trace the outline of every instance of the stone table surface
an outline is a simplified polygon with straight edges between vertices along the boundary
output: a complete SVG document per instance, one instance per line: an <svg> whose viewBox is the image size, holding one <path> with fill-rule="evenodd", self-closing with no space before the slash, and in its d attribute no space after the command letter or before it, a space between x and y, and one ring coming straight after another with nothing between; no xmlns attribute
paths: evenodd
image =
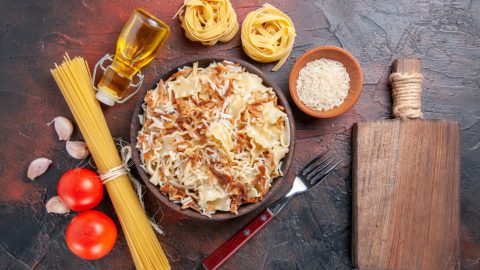
<svg viewBox="0 0 480 270"><path fill-rule="evenodd" d="M64 233L67 225L75 214L64 216L48 215L45 210L45 202L56 193L56 183L63 172L80 164L69 157L48 123L57 115L72 117L49 72L55 62L60 62L64 53L86 57L91 67L104 53L114 53L117 35L134 8L143 7L172 26L172 33L161 52L145 70L147 86L172 67L195 58L210 57L236 57L253 63L279 84L291 103L297 127L296 152L288 178L311 158L328 148L335 150L344 160L343 165L316 190L293 200L279 216L270 223L224 265L223 269L351 269L351 127L356 122L390 117L391 101L387 80L393 59L410 56L422 58L425 78L423 101L424 117L458 120L461 126L462 159L461 208L461 260L463 269L480 269L480 7L480 0L417 0L350 1L346 0L302 1L274 0L269 2L287 13L293 20L298 33L292 54L279 72L269 72L273 65L253 62L243 53L239 34L230 42L209 47L187 40L177 19L172 19L183 0L125 1L1 0L0 5L0 269L134 269L133 264L124 236L120 233L116 246L108 256L96 261L85 261L71 254L66 246ZM292 103L288 93L288 75L295 60L308 49L322 45L335 45L349 50L361 63L365 78L363 92L355 106L342 116L327 120L314 119L305 115ZM222 223L200 222L187 219L155 201L147 194L149 212L155 215L166 235L158 235L174 269L192 269L198 267L202 259L251 220L256 213ZM141 96L137 96L128 102L104 110L114 137L127 139L134 105ZM33 181L27 179L26 170L30 161L41 156L52 158L53 164L46 174ZM248 12L260 7L265 2L232 0L240 23ZM106 195L98 209L117 220L109 199ZM82 139L76 130L72 139Z"/></svg>

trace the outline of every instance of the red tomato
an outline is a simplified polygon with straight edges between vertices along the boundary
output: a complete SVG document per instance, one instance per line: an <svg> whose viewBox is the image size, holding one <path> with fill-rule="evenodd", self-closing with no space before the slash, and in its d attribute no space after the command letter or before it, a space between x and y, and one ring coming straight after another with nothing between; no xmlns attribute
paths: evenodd
<svg viewBox="0 0 480 270"><path fill-rule="evenodd" d="M112 219L106 215L96 210L90 210L80 213L75 217L74 217L67 228L66 235L66 241L69 248L74 254L84 259L91 260L98 259L108 254L114 246L117 235L117 229Z"/></svg>
<svg viewBox="0 0 480 270"><path fill-rule="evenodd" d="M102 182L97 174L90 170L82 168L75 168L64 173L59 182L57 188L57 192L60 197L67 207L75 211L84 211L93 208L99 204L103 196L103 186Z"/></svg>

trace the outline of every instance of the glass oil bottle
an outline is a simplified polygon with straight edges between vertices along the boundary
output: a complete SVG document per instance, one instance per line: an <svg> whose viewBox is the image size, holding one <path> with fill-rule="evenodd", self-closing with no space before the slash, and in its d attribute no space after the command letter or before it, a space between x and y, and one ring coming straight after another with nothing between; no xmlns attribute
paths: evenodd
<svg viewBox="0 0 480 270"><path fill-rule="evenodd" d="M123 28L118 38L115 56L111 65L104 69L104 73L98 84L96 98L105 104L111 106L116 102L122 102L126 100L121 100L124 94L125 90L131 86L137 86L137 90L131 95L127 99L135 93L140 88L143 81L143 76L139 70L152 61L166 40L170 32L170 28L166 24L149 13L142 9L136 9L131 16ZM136 84L131 83L135 75L139 75L140 82Z"/></svg>

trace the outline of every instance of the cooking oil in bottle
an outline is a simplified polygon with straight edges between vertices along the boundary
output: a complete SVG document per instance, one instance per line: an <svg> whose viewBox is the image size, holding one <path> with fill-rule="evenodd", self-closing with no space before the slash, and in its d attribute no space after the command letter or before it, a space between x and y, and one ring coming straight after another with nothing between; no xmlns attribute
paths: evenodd
<svg viewBox="0 0 480 270"><path fill-rule="evenodd" d="M157 54L167 38L170 32L170 28L163 22L142 9L136 9L123 28L118 39L115 56L111 65L105 69L103 76L97 85L98 91L96 95L97 99L107 105L112 106L115 102L120 100L126 89L132 85L132 81L135 75L139 72L141 68L150 63Z"/></svg>

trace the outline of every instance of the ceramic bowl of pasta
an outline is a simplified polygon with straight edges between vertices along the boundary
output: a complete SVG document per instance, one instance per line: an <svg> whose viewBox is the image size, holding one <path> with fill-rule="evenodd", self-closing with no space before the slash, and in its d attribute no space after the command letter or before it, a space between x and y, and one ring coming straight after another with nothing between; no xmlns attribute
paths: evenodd
<svg viewBox="0 0 480 270"><path fill-rule="evenodd" d="M150 191L160 200L174 210L191 217L212 220L224 220L240 216L254 210L270 199L275 192L289 185L285 177L293 156L294 144L294 122L290 108L281 90L259 70L246 62L236 59L205 59L190 62L179 66L163 76L156 84L144 93L136 108L132 122L131 142L134 147L133 158L142 179Z"/></svg>

